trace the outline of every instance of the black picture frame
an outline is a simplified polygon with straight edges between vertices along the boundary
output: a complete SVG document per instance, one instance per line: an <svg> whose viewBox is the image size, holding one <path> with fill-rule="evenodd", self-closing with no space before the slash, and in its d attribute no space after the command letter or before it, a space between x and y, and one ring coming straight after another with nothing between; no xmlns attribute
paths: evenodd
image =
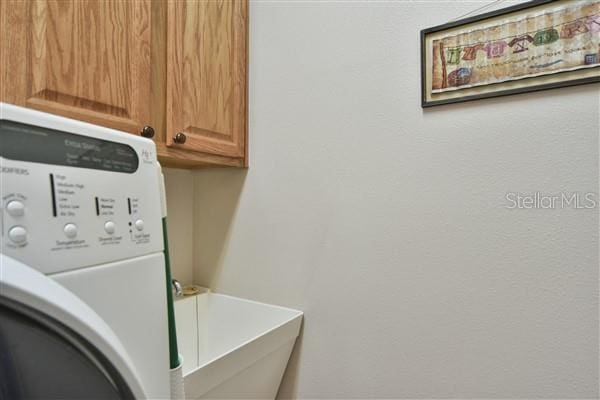
<svg viewBox="0 0 600 400"><path fill-rule="evenodd" d="M557 3L560 0L532 0L527 2L484 13L424 29L420 31L421 59L421 104L422 108L427 108L437 106L478 100L546 90L600 82L600 70L597 76L573 79L557 82L535 85L535 84L526 87L502 90L486 93L471 95L455 98L436 100L427 100L426 73L427 64L426 53L426 39L429 34L446 30L477 22L483 22L488 19L553 3ZM537 79L537 77L522 78L523 82L528 80L532 81ZM499 85L504 82L490 83L488 86ZM557 72L556 75L565 73L570 71Z"/></svg>

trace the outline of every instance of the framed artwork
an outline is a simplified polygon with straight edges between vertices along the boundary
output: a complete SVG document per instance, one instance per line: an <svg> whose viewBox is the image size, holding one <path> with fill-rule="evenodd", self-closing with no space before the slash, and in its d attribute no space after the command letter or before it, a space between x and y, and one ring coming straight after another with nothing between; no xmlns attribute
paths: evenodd
<svg viewBox="0 0 600 400"><path fill-rule="evenodd" d="M596 82L600 82L600 0L536 0L426 29L421 31L421 64L422 106L427 107L439 105Z"/></svg>

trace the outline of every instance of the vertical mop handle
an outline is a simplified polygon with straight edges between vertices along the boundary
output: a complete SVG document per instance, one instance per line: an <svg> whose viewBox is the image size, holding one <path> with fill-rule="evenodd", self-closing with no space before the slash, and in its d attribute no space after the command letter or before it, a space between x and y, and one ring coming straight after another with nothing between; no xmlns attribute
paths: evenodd
<svg viewBox="0 0 600 400"><path fill-rule="evenodd" d="M167 303L168 318L169 350L170 368L172 369L179 366L179 357L177 343L176 327L173 302L173 295L171 285L172 278L170 264L169 247L168 243L167 222L166 191L165 192L164 177L160 164L157 162L160 186L160 194L162 218L162 222L164 246L164 252L166 275Z"/></svg>

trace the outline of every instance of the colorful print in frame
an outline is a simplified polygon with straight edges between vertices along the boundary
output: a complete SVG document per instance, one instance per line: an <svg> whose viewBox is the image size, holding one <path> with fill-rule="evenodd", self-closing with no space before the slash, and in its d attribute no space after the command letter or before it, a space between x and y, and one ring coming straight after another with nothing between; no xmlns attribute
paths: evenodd
<svg viewBox="0 0 600 400"><path fill-rule="evenodd" d="M422 107L445 104L588 83L600 82L600 0L537 0L479 15L421 31L422 71Z"/></svg>

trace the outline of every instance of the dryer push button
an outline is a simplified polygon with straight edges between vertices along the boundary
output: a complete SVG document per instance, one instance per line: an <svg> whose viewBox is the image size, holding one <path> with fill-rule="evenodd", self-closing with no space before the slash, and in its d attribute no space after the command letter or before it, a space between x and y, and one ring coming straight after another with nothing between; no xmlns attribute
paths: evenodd
<svg viewBox="0 0 600 400"><path fill-rule="evenodd" d="M9 230L8 235L11 241L18 244L21 244L27 241L27 232L25 228L21 226L14 226Z"/></svg>
<svg viewBox="0 0 600 400"><path fill-rule="evenodd" d="M69 238L75 238L77 235L78 230L76 225L72 223L69 223L64 226L64 231L65 235Z"/></svg>
<svg viewBox="0 0 600 400"><path fill-rule="evenodd" d="M104 225L105 232L108 234L113 234L115 231L115 227L116 229L115 223L112 221L107 221Z"/></svg>
<svg viewBox="0 0 600 400"><path fill-rule="evenodd" d="M24 215L24 211L25 207L23 203L21 201L13 200L6 205L6 210L10 216L15 217L19 217Z"/></svg>

